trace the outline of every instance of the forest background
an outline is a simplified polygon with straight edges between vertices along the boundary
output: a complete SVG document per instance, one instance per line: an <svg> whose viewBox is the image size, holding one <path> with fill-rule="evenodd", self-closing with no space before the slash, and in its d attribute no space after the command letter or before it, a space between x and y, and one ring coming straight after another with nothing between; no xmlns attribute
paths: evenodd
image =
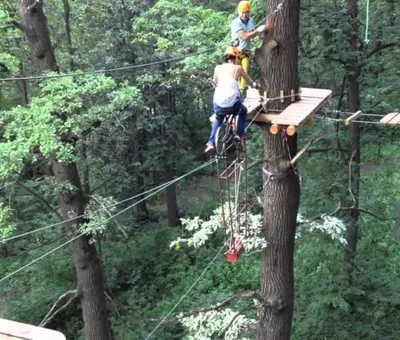
<svg viewBox="0 0 400 340"><path fill-rule="evenodd" d="M246 252L237 264L229 264L219 252L225 240L222 232L197 235L205 240L201 247L169 247L173 240L191 235L179 218L209 220L219 206L218 189L215 165L201 167L209 160L203 153L209 130L212 92L211 73L229 42L229 23L236 15L236 1L135 1L43 1L52 46L58 63L52 68L42 69L33 63L29 45L21 23L21 7L25 3L4 0L0 5L0 178L0 235L3 240L28 232L25 237L15 238L1 244L0 285L0 317L60 330L70 339L85 339L81 304L76 297L76 276L70 247L65 246L11 277L6 276L83 232L101 259L100 265L104 280L105 301L114 337L120 339L144 339L155 329L166 314L180 302L165 322L154 333L154 339L213 338L239 339L254 338L257 330L257 310L247 310L242 298L260 290L260 251ZM382 115L400 109L400 39L399 2L394 0L370 2L352 1L360 9L352 20L357 21L357 52L349 51L346 33L349 29L347 1L305 1L301 4L299 66L301 87L331 88L333 95L327 106L327 116L317 117L315 126L299 129L299 146L313 138L324 137L305 152L298 165L302 191L295 252L295 306L292 339L398 339L400 335L400 254L398 250L400 234L400 187L399 130L378 125L379 116L362 116L361 131L358 203L361 212L357 222L357 246L350 270L345 255L347 226L351 225L351 215L337 206L351 206L352 199L349 181L351 164L349 128L342 123L350 114L348 101L349 79L355 76L353 64L348 63L356 54L361 109L368 114ZM65 193L75 193L77 187L59 182L52 172L60 160L76 164L87 217L75 231L60 224ZM249 199L252 215L262 214L262 180L260 163L249 170ZM260 129L254 123L248 131L247 146L249 162L263 158ZM128 199L199 168L197 172L178 181L131 208L134 201ZM1 80L41 73L48 70L77 73L74 77L22 80ZM252 15L257 23L265 18L264 2L252 1ZM50 318L46 315L59 297L69 292L59 306L69 302L61 311ZM224 301L233 296L238 296L230 304L201 313L196 312ZM127 67L119 71L82 75L84 71ZM128 66L155 63L135 69ZM254 66L252 76L257 79L258 71ZM195 283L189 294L183 295Z"/></svg>

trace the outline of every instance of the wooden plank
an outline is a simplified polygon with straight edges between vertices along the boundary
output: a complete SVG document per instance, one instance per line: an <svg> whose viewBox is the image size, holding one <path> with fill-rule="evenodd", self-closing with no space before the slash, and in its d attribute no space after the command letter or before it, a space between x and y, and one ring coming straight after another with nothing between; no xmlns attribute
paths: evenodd
<svg viewBox="0 0 400 340"><path fill-rule="evenodd" d="M257 113L256 111L260 109L263 103L260 95L258 90L251 88L247 90L246 97L243 102L243 105L247 107L248 112L248 116L252 114L253 113Z"/></svg>
<svg viewBox="0 0 400 340"><path fill-rule="evenodd" d="M313 97L326 98L326 97L331 95L332 91L328 89L324 89L306 88L300 88L300 97Z"/></svg>
<svg viewBox="0 0 400 340"><path fill-rule="evenodd" d="M65 336L60 332L30 325L4 319L0 319L0 339L19 340L23 339L26 340L66 340Z"/></svg>
<svg viewBox="0 0 400 340"><path fill-rule="evenodd" d="M257 115L257 116L254 120L255 122L266 123L270 123L279 116L276 114L269 114L261 113ZM248 121L252 121L254 117L255 114L248 116L247 119Z"/></svg>
<svg viewBox="0 0 400 340"><path fill-rule="evenodd" d="M344 120L345 125L349 125L349 124L352 120L356 119L362 115L362 111L360 110L356 112L348 118Z"/></svg>
<svg viewBox="0 0 400 340"><path fill-rule="evenodd" d="M388 122L388 125L393 126L400 126L400 114L398 115L396 115L393 119Z"/></svg>
<svg viewBox="0 0 400 340"><path fill-rule="evenodd" d="M400 127L400 122L397 121L400 119L400 112L392 112L383 117L380 121L381 124L384 125L397 126L399 125Z"/></svg>
<svg viewBox="0 0 400 340"><path fill-rule="evenodd" d="M325 102L331 97L332 91L324 89L319 89L301 88L300 100L290 105L280 114L278 118L274 119L273 124L288 125L300 126L305 122L310 119L311 116L318 111Z"/></svg>

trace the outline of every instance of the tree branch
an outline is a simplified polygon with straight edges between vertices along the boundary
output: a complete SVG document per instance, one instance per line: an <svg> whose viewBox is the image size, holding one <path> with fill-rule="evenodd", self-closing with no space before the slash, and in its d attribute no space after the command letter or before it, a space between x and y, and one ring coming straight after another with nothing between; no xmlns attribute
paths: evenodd
<svg viewBox="0 0 400 340"><path fill-rule="evenodd" d="M338 62L339 63L343 65L346 65L347 64L346 60L341 59L339 58L335 58L330 56L326 56L326 58L332 61Z"/></svg>
<svg viewBox="0 0 400 340"><path fill-rule="evenodd" d="M62 216L46 201L43 197L33 191L22 183L18 181L15 182L15 183L20 186L28 192L33 196L39 201L43 203L50 211L54 213L62 220Z"/></svg>
<svg viewBox="0 0 400 340"><path fill-rule="evenodd" d="M14 20L12 20L11 23L13 26L19 29L24 32L26 32L26 27L22 24Z"/></svg>
<svg viewBox="0 0 400 340"><path fill-rule="evenodd" d="M382 217L376 214L364 209L352 207L342 207L340 202L336 209L332 212L328 214L328 216L332 216L337 214L340 211L348 211L357 210L358 212L366 214L371 216L382 221L396 220L400 220L400 217ZM321 215L317 215L313 217L309 219L308 218L306 223L321 219ZM297 226L298 226L304 223L298 223Z"/></svg>
<svg viewBox="0 0 400 340"><path fill-rule="evenodd" d="M325 136L320 136L319 138L315 139L310 139L308 143L294 156L290 162L291 165L294 165L297 161L305 152L312 144L318 141L324 137Z"/></svg>
<svg viewBox="0 0 400 340"><path fill-rule="evenodd" d="M231 326L237 318L238 317L246 311L249 310L253 309L257 309L258 308L254 305L248 305L240 310L232 319L228 325L224 328L222 332L219 333L217 339L223 339L227 331Z"/></svg>
<svg viewBox="0 0 400 340"><path fill-rule="evenodd" d="M55 302L50 310L38 326L40 327L44 327L47 323L51 321L52 318L66 308L77 296L77 290L71 290L61 295L56 302ZM55 310L55 309L60 301L65 297L72 294L74 295L62 306L59 309Z"/></svg>
<svg viewBox="0 0 400 340"><path fill-rule="evenodd" d="M400 217L382 217L375 214L364 209L357 208L351 207L343 207L338 210L348 211L351 210L356 210L361 213L367 214L382 221L395 220L400 220Z"/></svg>
<svg viewBox="0 0 400 340"><path fill-rule="evenodd" d="M207 312L212 311L218 310L226 306L230 303L236 299L245 297L254 299L260 303L261 306L263 300L260 295L252 291L248 291L250 292L244 292L235 294L228 298L222 302L217 304L218 305L198 309L184 313L181 314L179 318L178 317L175 317L168 319L169 322L178 320L180 318L194 315ZM151 321L155 321L157 322L160 320L156 319L151 319Z"/></svg>
<svg viewBox="0 0 400 340"><path fill-rule="evenodd" d="M93 196L90 196L94 201L104 209L109 217L112 217L112 215L107 209L102 202L98 201L96 197L92 195ZM116 219L114 219L114 223L115 222L117 226L123 234L126 239L128 239L129 238L127 234L124 230L120 225Z"/></svg>
<svg viewBox="0 0 400 340"><path fill-rule="evenodd" d="M384 49L396 46L396 43L388 43L384 44L379 41L376 44L374 49L368 53L366 57L368 58L380 51Z"/></svg>
<svg viewBox="0 0 400 340"><path fill-rule="evenodd" d="M353 193L351 188L352 180L352 164L353 158L357 151L358 150L354 150L354 151L351 156L349 163L349 177L348 190L350 193L353 199L353 208L357 207L356 206L356 199Z"/></svg>

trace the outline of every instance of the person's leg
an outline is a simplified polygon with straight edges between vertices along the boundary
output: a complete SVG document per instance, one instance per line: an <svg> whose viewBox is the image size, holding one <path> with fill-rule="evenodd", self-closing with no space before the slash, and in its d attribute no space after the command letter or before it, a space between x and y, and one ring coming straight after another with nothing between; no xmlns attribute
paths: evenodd
<svg viewBox="0 0 400 340"><path fill-rule="evenodd" d="M207 143L207 145L213 144L214 146L215 144L215 136L218 129L221 126L222 122L222 118L217 115L215 116L215 120L212 127L209 139Z"/></svg>
<svg viewBox="0 0 400 340"><path fill-rule="evenodd" d="M237 110L239 116L238 119L238 124L236 134L240 136L241 139L244 135L245 126L247 117L247 108L243 104L239 102L238 108L238 112Z"/></svg>
<svg viewBox="0 0 400 340"><path fill-rule="evenodd" d="M240 58L241 60L241 65L246 73L249 74L250 70L250 60L249 56L245 54L241 54ZM239 80L239 88L242 93L244 91L246 84L245 80L241 77Z"/></svg>
<svg viewBox="0 0 400 340"><path fill-rule="evenodd" d="M222 108L219 106L213 101L213 110L215 114L215 120L212 127L209 139L207 143L207 145L208 145L212 144L214 147L215 143L215 136L218 129L222 124L224 114L225 114L224 108Z"/></svg>

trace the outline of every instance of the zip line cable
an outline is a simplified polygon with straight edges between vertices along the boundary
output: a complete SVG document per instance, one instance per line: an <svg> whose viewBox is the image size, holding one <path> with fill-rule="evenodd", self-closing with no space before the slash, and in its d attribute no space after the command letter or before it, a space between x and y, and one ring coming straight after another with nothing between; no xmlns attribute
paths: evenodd
<svg viewBox="0 0 400 340"><path fill-rule="evenodd" d="M97 210L95 212L103 211L104 209L108 209L116 206L136 198L152 192L156 190L158 192L172 184L197 171L213 163L215 161L214 159L205 163L183 175L175 179L168 182L162 184L156 187L134 196L123 200L109 206L104 207ZM80 218L89 216L89 213L84 214L80 215L67 220L63 221L47 226L43 227L27 232L7 238L1 239L0 242L5 242L19 238L38 232L57 226L73 221ZM150 197L150 195L145 198L138 202L140 202Z"/></svg>
<svg viewBox="0 0 400 340"><path fill-rule="evenodd" d="M70 73L49 75L37 76L22 77L18 77L0 78L0 81L7 81L30 80L47 79L54 78L71 77L103 73L110 72L114 72L133 69L143 68L151 66L170 62L180 60L201 54L217 49L215 48L210 48L208 49L188 54L184 56L170 58L165 60L148 63L115 68L108 69L104 69L82 72Z"/></svg>
<svg viewBox="0 0 400 340"><path fill-rule="evenodd" d="M196 285L202 278L221 253L225 247L227 245L225 244L224 244L217 253L200 275L190 287L182 296L169 312L163 318L145 339L146 340L150 339L150 338L162 324L169 316L180 304Z"/></svg>
<svg viewBox="0 0 400 340"><path fill-rule="evenodd" d="M0 279L0 283L12 276L32 265L47 256L51 254L57 250L72 242L84 234L82 233L77 236L73 238L59 246L46 253L38 258L25 265L17 270L11 273ZM173 183L174 181L172 181L167 185L165 185L142 199L129 206L125 208L119 212L111 216L103 221L96 224L92 227L98 226L107 222L111 220L120 215L126 211L137 205L143 201L154 195ZM198 168L203 168L215 162L215 159L213 159ZM176 179L175 182L183 178L183 176L180 177L182 178Z"/></svg>
<svg viewBox="0 0 400 340"><path fill-rule="evenodd" d="M65 246L82 236L84 234L79 234L79 235L66 242L59 246L58 246L50 251L32 261L13 272L0 279L0 283L7 279L8 278L16 274L30 266L34 264L40 260L56 251L61 248Z"/></svg>
<svg viewBox="0 0 400 340"><path fill-rule="evenodd" d="M110 72L114 72L128 70L132 69L145 68L151 66L175 61L180 60L213 51L220 47L218 46L224 44L222 43L216 47L210 48L203 50L187 54L183 56L169 58L164 60L136 65L127 66L108 69L103 69L83 72L71 73L48 75L37 76L19 77L14 77L0 78L0 81L8 81L30 80L47 79L54 78L71 77L103 73ZM266 16L263 20L256 24L255 28L261 24L261 23L281 10L285 1L283 0L277 7L273 12Z"/></svg>

